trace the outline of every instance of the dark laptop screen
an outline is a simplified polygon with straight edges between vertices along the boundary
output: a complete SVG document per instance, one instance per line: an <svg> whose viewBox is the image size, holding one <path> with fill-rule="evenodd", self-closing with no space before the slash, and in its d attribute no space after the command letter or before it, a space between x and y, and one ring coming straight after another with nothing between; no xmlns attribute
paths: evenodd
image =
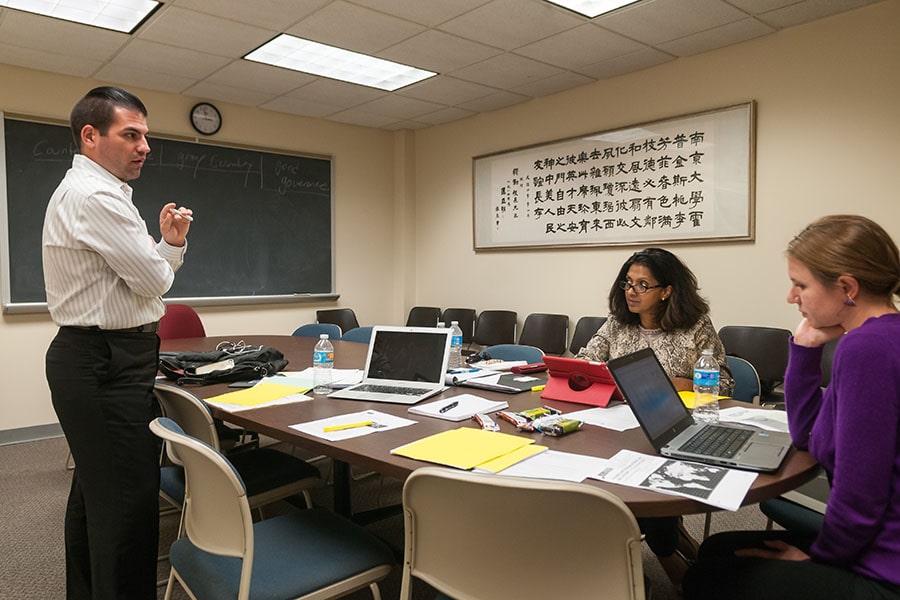
<svg viewBox="0 0 900 600"><path fill-rule="evenodd" d="M607 365L619 387L648 436L656 444L662 435L666 438L663 443L674 436L683 426L679 426L681 421L688 418L688 425L693 421L680 399L667 375L651 350L645 349L630 355L609 361Z"/></svg>
<svg viewBox="0 0 900 600"><path fill-rule="evenodd" d="M447 335L436 332L431 333L421 332L376 330L372 342L373 346L371 358L366 378L430 382L435 383L443 381L444 375L443 359L446 345Z"/></svg>

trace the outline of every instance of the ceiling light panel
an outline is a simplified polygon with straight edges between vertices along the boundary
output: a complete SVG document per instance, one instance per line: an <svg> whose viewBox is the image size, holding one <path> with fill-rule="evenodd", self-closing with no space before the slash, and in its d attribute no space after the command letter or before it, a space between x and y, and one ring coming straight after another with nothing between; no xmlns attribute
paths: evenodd
<svg viewBox="0 0 900 600"><path fill-rule="evenodd" d="M0 5L13 9L122 32L130 33L154 11L161 3L153 0L0 0Z"/></svg>
<svg viewBox="0 0 900 600"><path fill-rule="evenodd" d="M546 0L549 2L591 18L610 12L627 5L635 3L640 0Z"/></svg>
<svg viewBox="0 0 900 600"><path fill-rule="evenodd" d="M296 37L286 34L282 34L246 55L244 59L385 90L392 91L431 77L436 73Z"/></svg>

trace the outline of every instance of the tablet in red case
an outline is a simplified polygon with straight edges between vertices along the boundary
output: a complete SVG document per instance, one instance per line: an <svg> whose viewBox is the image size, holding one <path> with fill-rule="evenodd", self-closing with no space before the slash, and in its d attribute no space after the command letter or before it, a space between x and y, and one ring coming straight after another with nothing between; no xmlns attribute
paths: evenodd
<svg viewBox="0 0 900 600"><path fill-rule="evenodd" d="M542 399L572 402L602 407L606 407L611 400L624 400L604 363L545 355L543 359L548 369L549 376L546 386L541 395Z"/></svg>

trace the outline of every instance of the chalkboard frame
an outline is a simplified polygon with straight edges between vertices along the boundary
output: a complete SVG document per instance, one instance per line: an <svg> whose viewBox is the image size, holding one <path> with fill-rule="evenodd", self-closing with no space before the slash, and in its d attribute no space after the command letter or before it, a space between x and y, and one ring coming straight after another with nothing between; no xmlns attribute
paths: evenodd
<svg viewBox="0 0 900 600"><path fill-rule="evenodd" d="M154 134L150 144L168 142L181 145L186 144L192 148L254 153L264 157L275 157L293 161L327 161L328 184L327 195L327 239L329 243L328 262L328 281L314 292L298 292L267 294L244 293L182 294L168 294L163 301L190 304L196 306L209 306L251 304L273 304L333 301L340 297L335 290L335 251L334 198L333 194L334 164L332 157L249 145L215 142L169 134ZM68 136L68 123L60 120L0 112L0 211L5 221L0 227L0 285L2 289L2 312L9 314L47 312L46 301L34 301L33 297L24 300L17 296L12 275L11 260L17 260L11 254L10 234L9 229L11 222L10 215L11 203L16 201L8 197L6 125L8 119L40 125L59 126L65 128ZM158 238L158 231L154 231L155 215L141 211L151 233ZM186 265L198 254L195 243L193 248L189 246ZM139 178L135 183L135 201L139 201ZM36 207L42 222L44 205ZM38 243L36 249L39 263L40 248L38 231ZM318 168L323 171L326 165L316 162ZM66 170L70 165L70 159L67 159ZM54 189L59 180L53 182ZM189 234L189 245L192 238Z"/></svg>

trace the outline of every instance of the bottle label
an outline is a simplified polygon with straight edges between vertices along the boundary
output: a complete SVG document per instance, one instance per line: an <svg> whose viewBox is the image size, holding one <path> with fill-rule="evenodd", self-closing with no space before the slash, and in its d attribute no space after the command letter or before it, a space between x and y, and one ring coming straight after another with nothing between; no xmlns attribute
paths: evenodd
<svg viewBox="0 0 900 600"><path fill-rule="evenodd" d="M719 370L713 370L707 371L703 370L694 370L694 385L701 387L717 387L719 384Z"/></svg>
<svg viewBox="0 0 900 600"><path fill-rule="evenodd" d="M320 350L315 350L313 354L313 365L319 365L332 364L334 360L334 356L333 352L329 352Z"/></svg>
<svg viewBox="0 0 900 600"><path fill-rule="evenodd" d="M453 335L451 338L451 346L462 346L463 342L463 336L461 335Z"/></svg>

